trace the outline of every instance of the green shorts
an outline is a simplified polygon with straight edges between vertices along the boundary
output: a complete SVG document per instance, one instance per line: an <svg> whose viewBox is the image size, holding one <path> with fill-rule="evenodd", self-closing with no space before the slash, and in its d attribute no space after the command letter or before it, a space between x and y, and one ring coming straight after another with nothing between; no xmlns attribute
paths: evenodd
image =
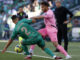
<svg viewBox="0 0 80 60"><path fill-rule="evenodd" d="M38 36L34 38L26 39L22 41L24 43L22 44L29 45L33 45L37 44L38 46L42 48L45 47L45 42L42 37L43 36L39 35Z"/></svg>

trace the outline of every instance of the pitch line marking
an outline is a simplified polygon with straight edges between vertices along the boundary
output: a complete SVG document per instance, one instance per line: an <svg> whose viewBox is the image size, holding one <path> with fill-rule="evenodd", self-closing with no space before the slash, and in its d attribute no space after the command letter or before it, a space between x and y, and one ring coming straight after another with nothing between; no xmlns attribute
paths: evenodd
<svg viewBox="0 0 80 60"><path fill-rule="evenodd" d="M32 56L38 57L50 59L54 59L53 58L44 56L37 55L34 55ZM5 52L17 54L16 52L11 51L7 51ZM80 56L78 55L70 55L73 56ZM25 54L22 53L18 53L23 55ZM1 49L0 51L2 51ZM62 60L64 60L63 58Z"/></svg>

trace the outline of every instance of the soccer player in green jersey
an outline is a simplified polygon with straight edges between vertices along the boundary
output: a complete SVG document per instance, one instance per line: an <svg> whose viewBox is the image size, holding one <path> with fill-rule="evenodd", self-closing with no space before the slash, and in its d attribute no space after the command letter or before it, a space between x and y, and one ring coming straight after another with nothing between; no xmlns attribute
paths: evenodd
<svg viewBox="0 0 80 60"><path fill-rule="evenodd" d="M24 51L25 52L26 52L27 57L24 58L27 59L31 59L32 57L28 51L27 45L31 45L36 44L45 52L49 55L53 57L55 59L63 59L60 57L58 57L54 54L53 53L51 50L45 47L45 43L43 39L39 33L32 27L29 25L27 24L34 22L34 20L32 20L22 19L22 20L18 22L19 19L18 18L16 15L13 15L12 18L13 23L17 24L16 25L14 29L13 33L7 44L3 50L2 53L4 53L11 44L16 37L17 35L21 36L24 40L21 41L22 47Z"/></svg>

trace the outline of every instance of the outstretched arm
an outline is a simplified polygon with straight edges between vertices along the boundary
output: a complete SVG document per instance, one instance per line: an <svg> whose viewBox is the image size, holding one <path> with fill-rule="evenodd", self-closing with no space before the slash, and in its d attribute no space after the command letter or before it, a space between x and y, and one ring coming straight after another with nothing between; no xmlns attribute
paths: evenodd
<svg viewBox="0 0 80 60"><path fill-rule="evenodd" d="M9 39L8 43L7 43L2 52L2 53L6 53L5 52L9 46L10 46L13 41L12 39Z"/></svg>
<svg viewBox="0 0 80 60"><path fill-rule="evenodd" d="M39 16L35 17L31 17L31 19L41 19L45 17L43 16Z"/></svg>
<svg viewBox="0 0 80 60"><path fill-rule="evenodd" d="M22 22L30 24L28 23L35 23L37 21L34 19L25 19L25 17L22 21Z"/></svg>

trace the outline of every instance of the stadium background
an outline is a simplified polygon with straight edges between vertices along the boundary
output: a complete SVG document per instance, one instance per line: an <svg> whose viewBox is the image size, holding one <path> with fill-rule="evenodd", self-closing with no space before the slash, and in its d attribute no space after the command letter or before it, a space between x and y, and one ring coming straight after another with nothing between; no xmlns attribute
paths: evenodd
<svg viewBox="0 0 80 60"><path fill-rule="evenodd" d="M10 17L12 16L10 15L14 15L17 14L18 10L20 6L23 6L24 11L27 15L28 14L29 17L40 15L40 9L39 2L44 1L42 0L35 1L37 0L33 1L35 0L0 0L0 39L3 40L8 40L11 34L11 32L12 32L15 25L13 24ZM79 28L77 28L78 32L75 32L76 29L71 29L75 27L75 24L77 24L76 28L77 27L80 25L76 22L78 22L80 19L79 17L75 17L77 18L73 18L71 23L68 24L68 32L69 40L72 41L80 41ZM60 0L62 1L62 5L69 9L73 12L74 16L76 15L77 16L76 14L80 15L79 14L78 12L80 7L79 3L80 5L80 0ZM43 27L44 27L43 20L41 20L39 21L38 19L37 23L33 24L30 25L32 26L36 29L38 30L39 29ZM48 1L52 10L54 11L56 7L55 6L55 2L54 1L56 0L50 0ZM43 0L46 1L48 0ZM78 21L76 21L77 19Z"/></svg>
<svg viewBox="0 0 80 60"><path fill-rule="evenodd" d="M37 3L39 4L36 4L36 2L34 3L33 0L0 0L0 51L2 50L4 46L7 42L7 41L9 38L10 37L15 25L12 23L11 16L17 13L20 6L23 6L24 10L24 12L25 12L27 13L29 17L40 15L40 9L39 2L44 1L42 0L38 0ZM69 53L75 58L70 59L73 60L80 60L79 58L80 54L79 51L80 53L80 48L79 44L80 46L79 40L80 42L80 0L60 0L62 1L62 5L69 9L69 10L73 12L74 16L71 22L71 23L68 24L68 37L70 42L69 45ZM11 53L15 53L14 50L15 45L18 44L18 41L14 41L14 42L9 48L7 51L9 53L5 53L5 55L0 54L0 60L6 60L4 59L10 60L14 60L15 57L15 60L24 60L21 58L25 56L21 55L19 55L13 54ZM35 54L37 55L33 55L38 57L33 57L33 60L51 60L51 58L49 59L46 58L50 57L47 55L37 47L36 47L34 51ZM37 30L44 27L43 20L42 18L42 20L38 20L37 23L33 24L30 25L32 26ZM54 0L49 0L48 2L50 3L51 1L52 5L50 5L51 9L54 11L56 7L55 8L55 4ZM53 45L49 42L47 43L46 41L46 45L52 50L53 50ZM46 38L47 41L50 41L49 38ZM57 55L61 56L63 55L61 55L57 53L56 53ZM33 2L34 4L34 6L32 6L32 4ZM44 57L47 56L48 56L48 57ZM42 57L44 58L39 58ZM36 52L37 51L39 52ZM10 56L12 57L9 57Z"/></svg>

